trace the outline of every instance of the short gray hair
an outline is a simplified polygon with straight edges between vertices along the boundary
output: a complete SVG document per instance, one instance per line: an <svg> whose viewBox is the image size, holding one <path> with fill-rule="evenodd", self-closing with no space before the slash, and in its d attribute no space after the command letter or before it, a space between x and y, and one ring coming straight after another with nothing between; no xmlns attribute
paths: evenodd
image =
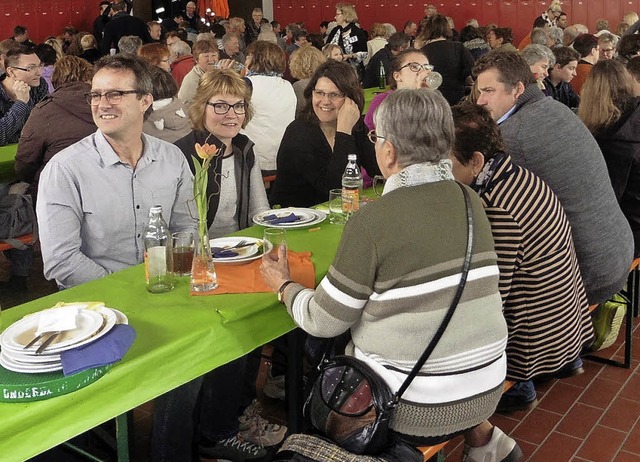
<svg viewBox="0 0 640 462"><path fill-rule="evenodd" d="M398 157L398 164L402 168L415 164L429 162L437 162L448 157L454 144L455 132L451 109L448 103L440 93L432 90L424 89L405 89L397 90L390 94L375 111L374 119L377 133L382 136L394 146Z"/></svg>
<svg viewBox="0 0 640 462"><path fill-rule="evenodd" d="M530 36L531 40L531 44L535 44L544 45L546 46L548 38L548 35L547 31L542 28L535 28L531 31Z"/></svg>
<svg viewBox="0 0 640 462"><path fill-rule="evenodd" d="M119 39L118 44L118 48L121 53L125 53L129 54L136 55L138 50L142 45L143 43L141 38L137 36L129 35L131 36L124 36Z"/></svg>
<svg viewBox="0 0 640 462"><path fill-rule="evenodd" d="M231 32L229 32L223 36L221 40L223 47L224 47L234 38L238 38L236 39L240 40L239 35L235 33Z"/></svg>
<svg viewBox="0 0 640 462"><path fill-rule="evenodd" d="M536 63L544 60L548 60L550 68L555 64L555 57L550 49L543 45L533 44L523 49L521 53L522 56L529 66L536 64Z"/></svg>
<svg viewBox="0 0 640 462"><path fill-rule="evenodd" d="M553 46L557 45L562 46L562 43L564 35L564 31L559 27L554 26L549 29L548 32L549 37L554 41L554 45Z"/></svg>
<svg viewBox="0 0 640 462"><path fill-rule="evenodd" d="M170 51L171 51L178 57L186 56L191 54L191 48L188 43L180 40L179 41L172 43L169 47Z"/></svg>

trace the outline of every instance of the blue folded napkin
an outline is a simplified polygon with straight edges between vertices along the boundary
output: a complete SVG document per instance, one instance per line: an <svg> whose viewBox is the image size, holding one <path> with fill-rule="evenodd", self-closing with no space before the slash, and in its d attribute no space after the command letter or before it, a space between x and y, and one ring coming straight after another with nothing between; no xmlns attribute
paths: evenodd
<svg viewBox="0 0 640 462"><path fill-rule="evenodd" d="M106 334L95 341L77 348L65 351L61 353L61 357L64 375L67 376L80 372L84 370L114 363L118 361L124 356L131 346L136 336L135 328L125 324L117 324Z"/></svg>
<svg viewBox="0 0 640 462"><path fill-rule="evenodd" d="M293 213L283 217L279 217L274 214L268 215L263 217L263 220L268 222L270 224L278 224L295 222L300 220L301 218L297 216Z"/></svg>
<svg viewBox="0 0 640 462"><path fill-rule="evenodd" d="M234 257L239 255L238 253L232 250L226 249L221 249L217 251L213 248L211 249L215 252L213 252L213 257L216 258L227 258Z"/></svg>

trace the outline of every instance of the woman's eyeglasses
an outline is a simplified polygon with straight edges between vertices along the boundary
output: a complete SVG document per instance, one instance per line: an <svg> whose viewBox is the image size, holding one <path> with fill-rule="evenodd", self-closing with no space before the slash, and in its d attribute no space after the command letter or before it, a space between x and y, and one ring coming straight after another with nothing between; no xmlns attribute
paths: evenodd
<svg viewBox="0 0 640 462"><path fill-rule="evenodd" d="M420 64L415 62L411 62L401 66L399 70L403 70L402 69L407 67L413 72L417 73L421 71L422 70L429 71L433 71L434 67L433 65L429 64Z"/></svg>
<svg viewBox="0 0 640 462"><path fill-rule="evenodd" d="M208 101L206 104L213 107L215 114L221 115L226 115L232 107L235 113L240 115L245 114L246 110L246 102L239 102L232 105L227 103L221 102L217 102L213 103Z"/></svg>
<svg viewBox="0 0 640 462"><path fill-rule="evenodd" d="M375 144L379 138L380 139L386 140L387 138L381 135L376 134L375 130L370 130L367 134L367 136L371 143Z"/></svg>
<svg viewBox="0 0 640 462"><path fill-rule="evenodd" d="M334 101L345 98L345 95L341 93L337 92L333 92L327 93L323 91L314 89L313 93L317 98L322 100L326 97L328 97L330 101Z"/></svg>

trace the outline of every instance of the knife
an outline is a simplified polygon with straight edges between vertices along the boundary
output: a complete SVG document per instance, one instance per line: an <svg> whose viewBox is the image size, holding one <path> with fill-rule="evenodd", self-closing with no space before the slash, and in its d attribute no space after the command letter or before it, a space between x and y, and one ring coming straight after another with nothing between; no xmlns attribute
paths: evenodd
<svg viewBox="0 0 640 462"><path fill-rule="evenodd" d="M44 351L53 341L56 338L61 334L61 331L57 331L52 333L51 334L39 347L34 354L38 355L44 352Z"/></svg>

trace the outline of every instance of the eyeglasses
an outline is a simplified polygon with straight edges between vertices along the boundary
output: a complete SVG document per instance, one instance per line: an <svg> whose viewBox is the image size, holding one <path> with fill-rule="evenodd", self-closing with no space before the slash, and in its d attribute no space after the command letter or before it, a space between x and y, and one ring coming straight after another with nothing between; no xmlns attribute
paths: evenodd
<svg viewBox="0 0 640 462"><path fill-rule="evenodd" d="M27 67L27 68L15 66L9 66L12 67L14 69L22 70L23 71L32 73L36 71L37 70L41 70L44 68L44 64L42 62L41 64Z"/></svg>
<svg viewBox="0 0 640 462"><path fill-rule="evenodd" d="M245 114L246 110L246 102L239 102L232 105L224 102L216 102L214 103L210 102L205 103L213 108L216 115L226 115L232 107L235 113L240 115Z"/></svg>
<svg viewBox="0 0 640 462"><path fill-rule="evenodd" d="M331 102L336 100L345 98L345 95L341 93L337 92L333 92L327 93L323 91L314 89L313 94L319 99L323 99L327 96Z"/></svg>
<svg viewBox="0 0 640 462"><path fill-rule="evenodd" d="M111 90L104 93L92 92L84 94L88 103L92 106L97 106L100 102L103 95L109 104L117 105L121 102L123 95L132 94L142 94L137 90Z"/></svg>
<svg viewBox="0 0 640 462"><path fill-rule="evenodd" d="M614 49L612 48L601 48L600 51L604 53L613 53Z"/></svg>
<svg viewBox="0 0 640 462"><path fill-rule="evenodd" d="M387 138L383 136L376 134L375 130L370 130L367 134L368 139L374 144L378 141L378 139L386 140Z"/></svg>
<svg viewBox="0 0 640 462"><path fill-rule="evenodd" d="M407 67L413 72L417 73L421 71L422 70L429 71L433 71L434 67L433 65L429 64L420 64L415 62L411 62L400 67L399 70L403 70L402 69Z"/></svg>

